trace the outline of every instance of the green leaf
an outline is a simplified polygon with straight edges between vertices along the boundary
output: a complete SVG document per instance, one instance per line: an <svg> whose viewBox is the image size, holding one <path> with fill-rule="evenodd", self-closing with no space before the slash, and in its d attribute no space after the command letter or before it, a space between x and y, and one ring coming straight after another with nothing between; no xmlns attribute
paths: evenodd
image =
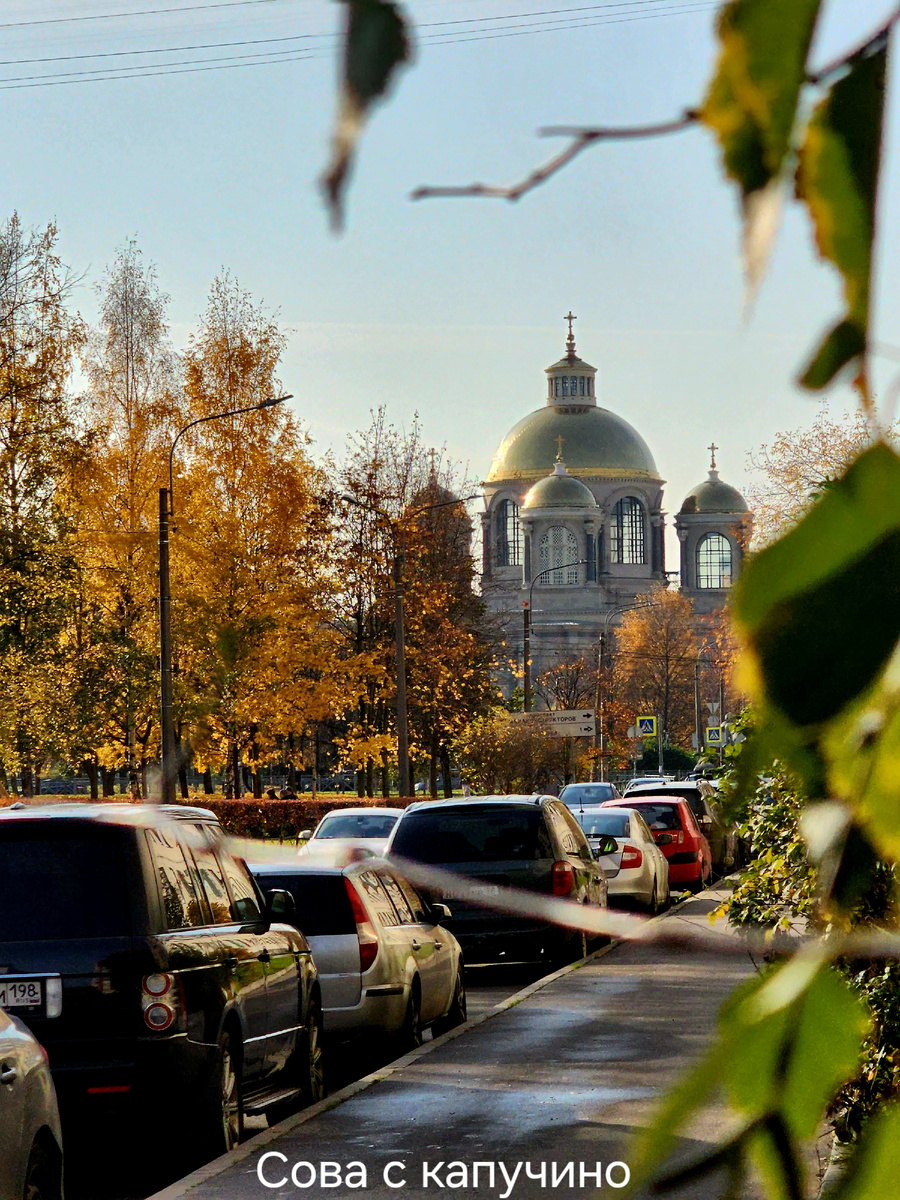
<svg viewBox="0 0 900 1200"><path fill-rule="evenodd" d="M340 229L343 221L343 197L358 140L372 102L385 94L397 67L411 58L411 50L407 24L400 10L386 0L346 0L348 12L344 43L343 77L337 122L333 138L333 154L323 182L334 225Z"/></svg>
<svg viewBox="0 0 900 1200"><path fill-rule="evenodd" d="M884 1200L897 1194L897 1182L900 1177L900 1105L892 1104L884 1108L870 1119L834 1188L828 1192L829 1200Z"/></svg>
<svg viewBox="0 0 900 1200"><path fill-rule="evenodd" d="M840 480L830 487L798 526L749 562L735 590L734 613L750 654L751 680L760 696L800 727L821 723L838 714L876 678L900 636L900 458L881 442L863 453ZM865 596L865 615L861 620L860 597Z"/></svg>
<svg viewBox="0 0 900 1200"><path fill-rule="evenodd" d="M843 277L847 314L828 334L800 380L805 387L817 390L827 385L845 365L856 364L856 381L864 400L869 400L864 358L868 337L870 279L881 149L887 56L887 34L872 42L851 61L847 73L835 83L813 113L799 157L795 190L810 210L819 254L834 264Z"/></svg>
<svg viewBox="0 0 900 1200"><path fill-rule="evenodd" d="M780 180L791 146L799 99L806 76L806 60L822 0L795 0L787 6L783 0L733 0L722 10L717 24L721 50L716 72L700 112L701 119L715 131L722 148L725 171L740 187L745 222L744 237L745 259L751 287L760 275L773 239L781 197Z"/></svg>

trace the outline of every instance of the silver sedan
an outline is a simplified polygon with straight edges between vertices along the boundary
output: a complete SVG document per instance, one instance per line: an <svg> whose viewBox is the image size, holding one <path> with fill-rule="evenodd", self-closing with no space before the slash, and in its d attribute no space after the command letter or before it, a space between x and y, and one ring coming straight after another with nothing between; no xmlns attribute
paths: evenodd
<svg viewBox="0 0 900 1200"><path fill-rule="evenodd" d="M589 843L595 851L604 837L612 836L616 839L618 851L597 858L607 877L610 900L618 899L637 903L654 914L669 904L669 876L668 863L642 816L631 808L606 806L597 808L587 807L573 814L582 826Z"/></svg>
<svg viewBox="0 0 900 1200"><path fill-rule="evenodd" d="M24 1024L5 1010L0 1009L0 1196L5 1200L62 1200L62 1142L56 1097L45 1052ZM0 988L8 1001L16 1003L21 999L13 979L0 976Z"/></svg>

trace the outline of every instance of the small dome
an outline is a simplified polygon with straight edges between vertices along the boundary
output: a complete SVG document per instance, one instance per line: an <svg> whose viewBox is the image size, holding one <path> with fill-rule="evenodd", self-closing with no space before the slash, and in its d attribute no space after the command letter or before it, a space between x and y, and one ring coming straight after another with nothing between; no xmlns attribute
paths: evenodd
<svg viewBox="0 0 900 1200"><path fill-rule="evenodd" d="M706 480L687 494L679 512L686 515L695 514L749 513L750 509L743 496L733 487L721 481L717 470L711 469Z"/></svg>
<svg viewBox="0 0 900 1200"><path fill-rule="evenodd" d="M531 488L523 501L522 510L554 508L572 508L581 509L598 507L596 500L588 487L579 480L567 473L565 464L558 459L554 471Z"/></svg>

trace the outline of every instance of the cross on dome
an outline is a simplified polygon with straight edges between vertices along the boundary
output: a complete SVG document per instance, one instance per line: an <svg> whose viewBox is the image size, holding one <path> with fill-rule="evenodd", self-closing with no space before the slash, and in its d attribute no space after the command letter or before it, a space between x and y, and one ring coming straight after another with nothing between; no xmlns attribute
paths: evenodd
<svg viewBox="0 0 900 1200"><path fill-rule="evenodd" d="M558 446L558 450L556 458L556 462L563 462L562 452L562 448L565 440L561 434L555 439Z"/></svg>
<svg viewBox="0 0 900 1200"><path fill-rule="evenodd" d="M715 456L716 450L721 449L714 443L707 447L711 452L711 460L710 469L715 471L716 467L716 463Z"/></svg>
<svg viewBox="0 0 900 1200"><path fill-rule="evenodd" d="M578 318L570 310L564 319L568 322L569 330L566 345L567 356L570 362L575 360L575 342L572 322Z"/></svg>

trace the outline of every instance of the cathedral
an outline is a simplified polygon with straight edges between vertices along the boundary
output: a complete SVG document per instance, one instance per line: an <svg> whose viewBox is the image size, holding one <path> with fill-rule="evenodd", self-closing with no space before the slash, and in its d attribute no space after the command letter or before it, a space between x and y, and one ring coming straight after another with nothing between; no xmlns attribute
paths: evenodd
<svg viewBox="0 0 900 1200"><path fill-rule="evenodd" d="M505 687L512 688L523 660L523 609L528 605L533 632L530 649L533 678L568 657L597 654L600 636L653 591L671 584L665 561L663 480L647 442L625 419L596 403L596 368L577 356L570 312L565 356L547 368L546 403L521 419L502 440L484 484L483 545L483 593L488 609L500 619L512 662ZM701 615L720 609L741 568L753 518L741 493L718 477L714 445L708 477L685 497L673 522L680 542L680 587Z"/></svg>

